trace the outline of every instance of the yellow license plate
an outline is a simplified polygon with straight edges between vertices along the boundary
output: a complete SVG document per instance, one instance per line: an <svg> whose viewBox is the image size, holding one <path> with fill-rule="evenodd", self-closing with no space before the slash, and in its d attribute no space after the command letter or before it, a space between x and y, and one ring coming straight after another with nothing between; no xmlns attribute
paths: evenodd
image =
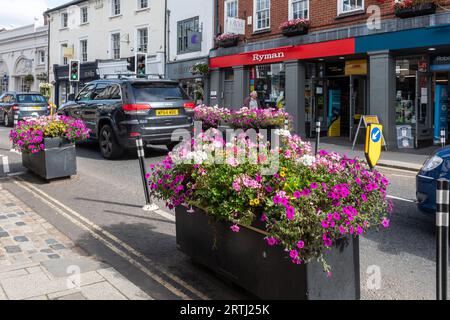
<svg viewBox="0 0 450 320"><path fill-rule="evenodd" d="M170 109L166 110L156 110L156 115L159 116L175 116L179 115L179 110L177 109Z"/></svg>
<svg viewBox="0 0 450 320"><path fill-rule="evenodd" d="M39 110L42 108L38 106L35 106L31 108L34 110Z"/></svg>

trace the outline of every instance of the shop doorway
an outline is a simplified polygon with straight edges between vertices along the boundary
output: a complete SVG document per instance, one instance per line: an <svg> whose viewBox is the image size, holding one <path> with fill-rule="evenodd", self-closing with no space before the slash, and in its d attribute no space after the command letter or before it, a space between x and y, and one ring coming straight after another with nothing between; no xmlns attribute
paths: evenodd
<svg viewBox="0 0 450 320"><path fill-rule="evenodd" d="M309 122L307 125L310 137L315 136L315 128L314 124L317 120L321 122L321 135L332 137L347 137L351 142L354 135L361 116L367 113L367 80L365 76L351 76L332 76L324 78L313 78L307 85L305 92L308 100L306 103L306 117Z"/></svg>

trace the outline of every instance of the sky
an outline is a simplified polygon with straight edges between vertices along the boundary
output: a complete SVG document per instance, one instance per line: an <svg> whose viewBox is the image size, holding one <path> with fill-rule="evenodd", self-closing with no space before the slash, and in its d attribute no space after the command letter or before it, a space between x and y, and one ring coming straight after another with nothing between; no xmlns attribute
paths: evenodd
<svg viewBox="0 0 450 320"><path fill-rule="evenodd" d="M70 1L71 0L0 0L0 29L3 28L9 29L35 23L36 19L41 20L37 23L42 24L42 13L48 9L46 8L52 8Z"/></svg>

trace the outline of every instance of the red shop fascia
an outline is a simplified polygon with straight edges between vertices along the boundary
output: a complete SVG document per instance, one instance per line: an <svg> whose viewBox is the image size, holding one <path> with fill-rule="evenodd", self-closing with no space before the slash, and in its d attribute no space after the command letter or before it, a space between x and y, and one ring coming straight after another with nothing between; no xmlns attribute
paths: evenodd
<svg viewBox="0 0 450 320"><path fill-rule="evenodd" d="M272 49L255 51L216 57L212 57L210 60L210 69L227 68L237 66L247 66L274 63L295 60L304 60L340 56L351 55L355 53L355 41L354 37L349 39L337 40L310 44L280 47Z"/></svg>

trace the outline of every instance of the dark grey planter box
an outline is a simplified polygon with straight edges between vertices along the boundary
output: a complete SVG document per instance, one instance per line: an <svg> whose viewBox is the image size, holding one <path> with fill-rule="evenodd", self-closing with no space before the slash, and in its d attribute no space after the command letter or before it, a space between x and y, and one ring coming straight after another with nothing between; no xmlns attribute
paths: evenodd
<svg viewBox="0 0 450 320"><path fill-rule="evenodd" d="M218 40L217 43L218 46L224 48L230 47L237 46L239 38L237 37L232 37L234 38L230 38L222 40Z"/></svg>
<svg viewBox="0 0 450 320"><path fill-rule="evenodd" d="M308 33L309 27L304 25L296 25L298 26L294 26L283 28L282 30L282 34L287 37L290 37L299 35L303 35Z"/></svg>
<svg viewBox="0 0 450 320"><path fill-rule="evenodd" d="M265 235L258 231L258 225L251 229L242 227L240 233L235 233L230 230L231 224L226 222L218 222L199 209L191 214L183 207L177 207L176 212L176 236L179 249L190 257L194 262L204 265L226 279L236 284L261 299L288 300L332 300L336 299L353 300L360 300L359 238L344 239L331 250L325 257L332 268L333 278L328 278L324 273L321 265L316 262L300 265L295 265L287 258L287 254L279 247L269 247L264 240Z"/></svg>
<svg viewBox="0 0 450 320"><path fill-rule="evenodd" d="M60 138L51 138L44 139L45 150L35 154L27 153L22 152L22 162L23 166L43 178L49 180L58 178L69 177L76 174L77 170L76 161L76 151L74 143L70 143Z"/></svg>
<svg viewBox="0 0 450 320"><path fill-rule="evenodd" d="M423 3L410 8L399 9L395 10L395 15L400 18L407 18L426 15L433 14L436 12L437 7L435 3Z"/></svg>

